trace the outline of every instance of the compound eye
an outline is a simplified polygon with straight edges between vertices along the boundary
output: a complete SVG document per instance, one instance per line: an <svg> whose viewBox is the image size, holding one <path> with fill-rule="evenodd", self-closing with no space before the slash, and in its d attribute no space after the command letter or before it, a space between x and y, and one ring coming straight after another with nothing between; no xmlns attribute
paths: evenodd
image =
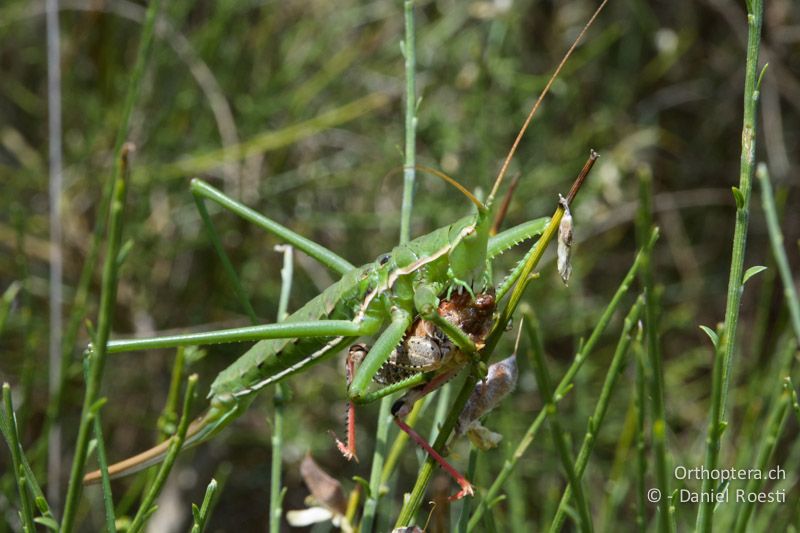
<svg viewBox="0 0 800 533"><path fill-rule="evenodd" d="M378 261L380 265L385 265L390 259L390 254L385 254L381 256L380 256Z"/></svg>

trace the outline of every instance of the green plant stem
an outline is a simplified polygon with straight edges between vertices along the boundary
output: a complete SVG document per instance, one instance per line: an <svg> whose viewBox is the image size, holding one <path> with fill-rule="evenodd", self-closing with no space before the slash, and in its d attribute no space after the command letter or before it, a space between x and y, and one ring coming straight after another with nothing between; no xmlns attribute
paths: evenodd
<svg viewBox="0 0 800 533"><path fill-rule="evenodd" d="M414 191L416 158L415 154L417 121L416 114L416 88L415 79L416 61L414 11L414 0L404 0L405 35L402 48L405 61L406 90L405 99L405 146L404 183L401 209L400 244L410 241L410 225Z"/></svg>
<svg viewBox="0 0 800 533"><path fill-rule="evenodd" d="M763 163L758 165L756 175L759 180L762 191L762 203L766 221L773 254L781 279L784 289L784 294L789 312L792 326L797 343L800 344L800 304L794 283L794 279L784 246L784 239L781 229L767 167Z"/></svg>
<svg viewBox="0 0 800 533"><path fill-rule="evenodd" d="M414 191L416 156L416 90L415 86L416 66L414 12L414 0L404 0L405 33L402 49L405 61L406 92L405 97L405 147L403 196L401 209L400 244L408 242L410 238L410 225ZM378 425L375 436L375 444L370 477L370 491L365 500L363 515L360 528L361 533L371 533L381 492L381 483L384 461L388 447L391 406L393 402L392 396L385 396L380 402Z"/></svg>
<svg viewBox="0 0 800 533"><path fill-rule="evenodd" d="M647 502L646 497L646 484L647 456L645 431L646 411L646 379L644 360L644 352L641 340L641 331L635 343L634 349L636 364L635 389L636 429L637 473L636 479L637 493L637 504L636 527L639 531L645 531Z"/></svg>
<svg viewBox="0 0 800 533"><path fill-rule="evenodd" d="M736 337L742 290L743 269L749 216L749 207L755 158L756 134L755 130L757 103L759 97L757 74L761 27L763 14L763 0L747 0L748 42L747 48L741 157L740 164L740 182L738 190L733 190L737 207L724 327L715 356L713 371L710 417L708 427L705 466L711 472L718 467L721 435L725 428L724 416ZM696 530L705 533L711 532L713 525L714 502L707 501L700 504L696 524ZM701 494L709 494L715 482L709 477L703 480Z"/></svg>
<svg viewBox="0 0 800 533"><path fill-rule="evenodd" d="M284 408L288 391L285 384L278 383L273 394L274 416L271 443L272 449L270 481L270 532L275 533L280 532L283 492L281 487L282 477L282 451L284 423ZM286 318L293 279L293 249L290 245L276 247L276 251L281 251L283 255L283 266L281 272L282 283L279 301L277 321L282 321Z"/></svg>
<svg viewBox="0 0 800 533"><path fill-rule="evenodd" d="M108 469L108 465L105 446L102 431L101 418L98 411L94 416L93 428L96 441L98 462L101 473L101 479L104 510L106 521L106 531L113 532L116 530L113 497Z"/></svg>
<svg viewBox="0 0 800 533"><path fill-rule="evenodd" d="M187 378L187 385L184 397L181 417L176 435L171 439L168 451L155 479L144 498L129 528L129 533L136 533L144 527L145 523L155 510L153 504L161 491L169 473L183 445L190 421L189 413L195 393L198 377L195 373Z"/></svg>
<svg viewBox="0 0 800 533"><path fill-rule="evenodd" d="M572 489L578 508L578 519L577 524L580 531L589 532L593 530L588 504L576 466L572 451L568 445L567 438L560 423L552 387L551 379L544 360L544 350L540 327L533 313L525 313L524 325L531 344L530 350L532 366L542 398L544 408L548 413L548 419L554 443L569 483L567 490Z"/></svg>
<svg viewBox="0 0 800 533"><path fill-rule="evenodd" d="M596 440L597 433L606 415L610 399L618 378L624 367L624 362L632 340L632 331L639 319L643 304L643 300L640 296L636 301L625 318L623 326L612 361L607 372L603 386L593 414L588 420L586 433L575 463L575 473L579 483L586 468ZM550 528L551 533L560 532L563 525L571 495L571 490L568 486L562 497L557 511Z"/></svg>
<svg viewBox="0 0 800 533"><path fill-rule="evenodd" d="M775 400L768 419L755 463L752 468L763 472L767 467L770 459L776 447L787 417L792 400L792 390L791 383L788 379L784 381L782 394ZM735 533L745 533L748 529L748 523L754 509L754 503L748 499L737 511L738 515L734 529ZM758 493L765 481L754 477L748 480L745 491L746 495Z"/></svg>
<svg viewBox="0 0 800 533"><path fill-rule="evenodd" d="M218 485L216 480L212 478L207 487L201 507L198 510L193 504L193 525L190 533L202 533L210 516L217 491Z"/></svg>
<svg viewBox="0 0 800 533"><path fill-rule="evenodd" d="M654 230L651 235L646 248L639 251L634 262L626 275L595 326L587 341L575 356L572 363L558 385L555 392L555 398L558 402L568 392L577 373L585 362L603 333L624 296L628 291L640 268L643 254L653 247L658 236L658 232ZM482 498L470 520L469 531L473 531L478 525L481 517L498 495L505 482L514 470L517 464L533 441L540 427L547 416L546 410L542 410L533 421L517 446L511 458L507 459L495 480Z"/></svg>
<svg viewBox="0 0 800 533"><path fill-rule="evenodd" d="M21 505L20 516L24 530L31 533L35 532L32 506L26 488L27 483L25 471L22 465L22 451L11 394L9 383L3 383L2 390L2 395L4 411L2 425L3 435L11 452L14 475L18 490Z"/></svg>
<svg viewBox="0 0 800 533"><path fill-rule="evenodd" d="M659 500L658 530L663 533L673 530L670 515L669 485L666 443L666 421L664 395L665 390L659 328L658 297L656 293L652 262L652 252L644 254L640 277L644 290L645 312L645 330L647 346L647 358L650 367L649 382L652 418L652 438L656 479L656 485L663 497ZM637 238L641 243L652 225L652 180L649 172L643 172L639 174L640 184L639 192L640 206L637 218Z"/></svg>
<svg viewBox="0 0 800 533"><path fill-rule="evenodd" d="M186 347L178 347L176 351L176 355L171 373L170 385L164 408L158 422L159 442L168 439L175 431L175 425L178 420L178 404L180 400L180 391L186 362L185 353Z"/></svg>
<svg viewBox="0 0 800 533"><path fill-rule="evenodd" d="M82 488L81 480L86 460L90 432L92 428L92 411L100 390L106 355L106 347L113 318L117 287L118 263L117 258L121 240L128 168L128 148L123 146L116 173L113 201L111 205L108 244L104 265L99 314L97 331L92 348L88 353L90 360L82 411L64 510L62 525L62 531L68 533L72 531Z"/></svg>

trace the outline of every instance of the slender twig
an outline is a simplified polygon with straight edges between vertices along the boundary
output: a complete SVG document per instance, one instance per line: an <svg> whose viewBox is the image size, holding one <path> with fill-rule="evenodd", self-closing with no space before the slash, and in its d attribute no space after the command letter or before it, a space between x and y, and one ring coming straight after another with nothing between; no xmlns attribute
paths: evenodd
<svg viewBox="0 0 800 533"><path fill-rule="evenodd" d="M124 145L117 166L113 200L111 205L108 244L104 263L100 307L98 314L97 330L92 347L87 353L90 360L82 411L64 510L62 531L68 533L72 530L82 488L81 482L86 459L92 422L92 412L98 399L105 362L106 348L113 318L117 287L117 277L119 264L117 260L121 239L128 172L128 156L131 149L130 145Z"/></svg>
<svg viewBox="0 0 800 533"><path fill-rule="evenodd" d="M196 505L192 504L193 520L193 526L190 533L202 533L204 530L212 509L217 491L218 485L216 480L212 478L207 487L201 507L198 509Z"/></svg>
<svg viewBox="0 0 800 533"><path fill-rule="evenodd" d="M282 512L282 501L284 493L281 487L282 477L282 453L284 418L284 406L287 399L288 390L286 384L278 383L275 389L273 397L274 414L271 444L272 448L270 488L270 532L275 533L280 531ZM277 321L280 322L286 319L293 278L293 248L288 245L276 246L276 251L283 252L283 266L281 272L282 282L278 310Z"/></svg>
<svg viewBox="0 0 800 533"><path fill-rule="evenodd" d="M132 533L136 533L144 527L145 523L155 510L154 504L182 447L191 418L189 414L198 379L197 374L192 374L187 380L187 385L184 397L181 417L176 435L170 441L168 451L155 479L144 498L134 518L128 531Z"/></svg>
<svg viewBox="0 0 800 533"><path fill-rule="evenodd" d="M24 529L31 533L35 531L32 506L26 488L27 483L25 472L22 466L22 451L11 394L9 383L3 383L2 389L3 411L2 423L0 427L11 453L14 476L18 489L21 504L20 515Z"/></svg>
<svg viewBox="0 0 800 533"><path fill-rule="evenodd" d="M624 321L623 326L612 361L607 372L603 386L593 414L588 420L586 433L575 463L575 472L578 484L584 473L596 440L597 434L607 412L609 402L618 378L624 367L625 358L632 340L632 331L638 320L643 306L643 299L640 297L631 308ZM561 531L572 492L571 487L567 487L562 497L556 514L552 522L550 530L553 533Z"/></svg>
<svg viewBox="0 0 800 533"><path fill-rule="evenodd" d="M414 0L404 0L405 33L402 45L406 82L405 107L405 140L404 181L401 211L400 234L400 245L410 240L410 227L416 169L416 128L417 124L416 111L416 66L414 4ZM375 447L372 461L370 479L370 490L364 503L364 509L360 529L361 533L370 533L373 528L374 520L381 491L382 471L387 454L391 406L393 402L392 396L386 396L380 401L379 416L375 437Z"/></svg>
<svg viewBox="0 0 800 533"><path fill-rule="evenodd" d="M572 363L559 383L555 393L556 401L560 401L572 386L575 377L593 350L634 280L641 265L642 257L647 250L643 249L638 253L634 262L605 309L589 337L575 356ZM489 507L490 503L497 497L505 482L514 470L516 465L533 441L540 427L544 422L547 415L546 410L542 410L529 427L517 446L511 458L506 461L490 487L483 496L470 521L469 531L473 531L477 526L481 517ZM652 249L658 236L658 231L653 231L647 246Z"/></svg>
<svg viewBox="0 0 800 533"><path fill-rule="evenodd" d="M544 360L544 348L540 328L534 314L530 312L525 314L524 324L531 346L530 350L532 366L544 405L544 409L548 412L548 419L554 443L569 483L567 490L574 494L578 509L578 517L577 524L580 531L589 532L593 530L588 504L576 466L575 459L567 441L567 437L560 423L552 387L551 379Z"/></svg>
<svg viewBox="0 0 800 533"><path fill-rule="evenodd" d="M774 258L779 272L784 289L784 294L789 312L792 326L797 343L800 344L800 306L792 272L788 260L784 246L784 238L781 230L771 184L767 167L763 163L758 165L756 175L759 180L762 191L762 203Z"/></svg>
<svg viewBox="0 0 800 533"><path fill-rule="evenodd" d="M759 94L759 81L757 74L761 27L763 15L763 0L747 0L748 39L744 93L744 105L739 187L733 189L737 208L724 326L715 355L712 379L711 407L708 428L705 466L708 471L713 471L718 467L721 435L726 425L724 419L727 394L733 360L742 291L743 270L749 215L749 208L755 159L756 133L756 113ZM713 526L714 504L710 498L700 504L696 525L697 531L710 532ZM709 495L715 482L710 476L702 481L701 493Z"/></svg>

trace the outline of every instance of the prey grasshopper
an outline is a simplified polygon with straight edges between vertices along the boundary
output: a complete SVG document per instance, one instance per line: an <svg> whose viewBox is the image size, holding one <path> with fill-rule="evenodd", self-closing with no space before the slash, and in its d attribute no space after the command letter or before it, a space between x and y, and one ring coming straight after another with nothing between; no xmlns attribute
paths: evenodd
<svg viewBox="0 0 800 533"><path fill-rule="evenodd" d="M452 179L436 171L431 171L460 190L476 207L475 213L401 245L358 268L328 249L228 197L204 181L194 178L190 187L209 236L226 268L233 272L205 206L210 201L272 233L342 277L280 323L237 328L202 333L108 342L108 353L222 343L257 341L252 347L218 375L210 387L208 411L189 426L184 446L192 446L211 438L243 413L260 391L335 355L343 346L365 336L379 335L370 349L354 344L348 359L348 399L352 404L367 403L401 390L412 389L393 409L397 424L429 452L462 486L456 498L472 493L472 486L401 420L412 402L441 385L469 361L477 362L481 343L491 329L506 327L493 320L494 301L500 301L525 273L518 266L495 291L492 281L491 261L508 249L544 233L536 247L540 253L552 237L564 211L574 197L597 156L593 152L565 201L559 204L553 217L532 220L494 235L495 199L523 135L568 57L598 13L594 15L560 63L534 105L504 161L485 204ZM403 368L407 375L386 378L387 365L398 367L398 347L406 346L414 337L461 355L456 365L410 365ZM164 459L170 440L108 468L112 478L138 471ZM488 294L492 298L491 311L482 314L476 331L465 331L466 318ZM347 444L337 443L347 457L355 457L351 415ZM98 470L85 476L84 483L97 482L101 476ZM376 377L386 385L373 391L369 385ZM419 326L429 333L414 335ZM454 310L448 316L448 302Z"/></svg>

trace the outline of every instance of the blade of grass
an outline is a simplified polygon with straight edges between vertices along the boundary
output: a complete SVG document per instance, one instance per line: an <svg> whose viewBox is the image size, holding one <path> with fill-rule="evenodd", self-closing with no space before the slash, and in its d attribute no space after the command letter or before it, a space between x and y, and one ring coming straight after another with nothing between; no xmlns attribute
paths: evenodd
<svg viewBox="0 0 800 533"><path fill-rule="evenodd" d="M623 326L612 361L607 372L595 409L587 424L587 430L575 463L575 472L578 482L582 477L586 468L595 443L597 434L605 417L612 392L623 369L626 356L632 340L632 331L639 319L643 305L643 298L639 297L631 308L624 320ZM560 532L563 525L566 511L571 495L571 490L568 486L562 497L557 511L550 528L551 533Z"/></svg>
<svg viewBox="0 0 800 533"><path fill-rule="evenodd" d="M794 283L794 279L783 244L784 240L777 214L777 210L767 167L763 163L758 165L756 176L759 180L762 191L762 203L773 254L784 288L784 294L789 312L795 337L800 345L800 304Z"/></svg>
<svg viewBox="0 0 800 533"><path fill-rule="evenodd" d="M653 247L658 237L658 232L654 229L646 249L641 250L598 321L588 339L575 356L572 363L556 388L555 398L558 402L569 390L572 386L574 378L593 350L610 321L624 296L630 288L641 266L643 254ZM503 485L514 470L517 463L533 441L540 427L547 416L546 410L542 410L534 420L517 446L511 458L506 461L491 486L482 497L470 520L469 531L473 531L479 523L481 517L498 495Z"/></svg>
<svg viewBox="0 0 800 533"><path fill-rule="evenodd" d="M97 332L93 346L89 353L89 369L75 450L67 493L62 524L62 531L68 533L72 531L82 489L82 479L87 453L93 417L91 413L96 403L101 385L106 353L106 347L113 317L117 286L118 263L117 258L121 239L128 169L128 158L130 147L126 145L122 148L116 173L113 201L111 205L108 244L105 258Z"/></svg>
<svg viewBox="0 0 800 533"><path fill-rule="evenodd" d="M593 528L588 505L581 481L577 471L574 457L567 441L567 437L560 423L552 387L551 379L544 360L544 348L539 324L534 314L530 312L524 314L524 328L531 344L530 350L532 366L543 402L543 409L547 411L551 434L569 484L567 490L571 489L577 503L579 516L577 523L579 531L591 532Z"/></svg>
<svg viewBox="0 0 800 533"><path fill-rule="evenodd" d="M726 426L725 409L735 346L742 291L743 270L749 215L749 209L755 158L756 134L756 116L760 79L757 75L761 28L763 15L763 0L747 0L748 40L745 71L744 104L739 188L733 188L737 207L724 327L715 355L712 377L711 407L707 433L705 468L712 472L718 467L721 436ZM700 504L696 522L696 530L707 533L712 530L715 505L710 499ZM715 481L708 477L703 480L701 490L703 494L710 494Z"/></svg>
<svg viewBox="0 0 800 533"><path fill-rule="evenodd" d="M155 510L154 503L162 488L182 447L190 421L189 413L194 396L198 378L197 374L192 374L187 380L187 384L183 402L183 410L176 435L171 438L169 448L165 458L152 485L145 496L129 529L129 533L136 533L142 529L148 519Z"/></svg>

